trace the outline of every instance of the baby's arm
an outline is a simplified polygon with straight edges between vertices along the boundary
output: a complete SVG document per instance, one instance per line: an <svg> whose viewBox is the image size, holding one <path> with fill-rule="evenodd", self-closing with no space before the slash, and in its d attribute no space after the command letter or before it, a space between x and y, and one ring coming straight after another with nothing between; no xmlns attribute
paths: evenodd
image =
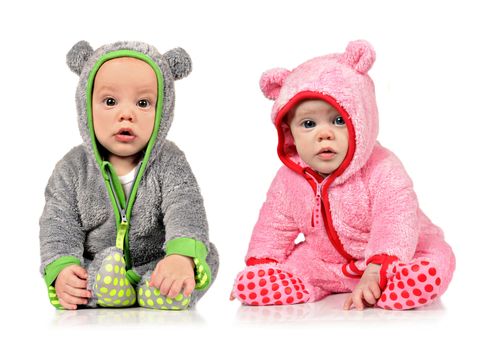
<svg viewBox="0 0 497 350"><path fill-rule="evenodd" d="M69 310L75 310L78 305L87 304L88 300L91 296L91 292L87 290L87 279L88 275L85 269L77 265L70 265L62 270L59 274L55 282L55 288L57 296L62 307Z"/></svg>
<svg viewBox="0 0 497 350"><path fill-rule="evenodd" d="M162 295L174 298L182 291L184 296L187 297L191 295L195 287L195 283L194 272L195 264L192 258L185 256L173 254L165 257L157 264L150 278L150 286L159 289Z"/></svg>
<svg viewBox="0 0 497 350"><path fill-rule="evenodd" d="M282 167L278 172L271 185L267 193L266 199L260 211L258 220L253 230L246 258L247 265L251 265L268 262L279 262L285 260L295 247L294 242L300 231L293 217L292 210L292 206L296 205L289 183L293 175L289 169Z"/></svg>
<svg viewBox="0 0 497 350"><path fill-rule="evenodd" d="M358 283L352 292L347 298L344 304L344 310L351 310L352 305L359 310L363 310L365 306L374 306L381 295L381 290L379 284L380 277L379 274L381 265L373 264L369 264Z"/></svg>
<svg viewBox="0 0 497 350"><path fill-rule="evenodd" d="M84 248L84 243L86 236L81 226L81 222L77 205L78 201L76 197L76 188L77 176L74 172L74 160L71 152L58 163L48 183L45 193L45 197L46 201L43 213L40 220L40 241L41 263L41 271L44 277L47 287L52 286L60 272L68 266L81 264Z"/></svg>
<svg viewBox="0 0 497 350"><path fill-rule="evenodd" d="M375 150L375 156L377 160L368 166L369 176L368 190L371 203L371 211L372 221L368 243L365 250L364 257L367 262L374 258L374 263L383 264L383 257L395 258L404 261L409 261L413 257L418 241L419 234L418 205L417 198L414 192L412 182L398 158L388 150L379 148Z"/></svg>
<svg viewBox="0 0 497 350"><path fill-rule="evenodd" d="M184 155L173 143L168 142L164 158L160 163L162 198L161 208L165 230L165 239L164 250L167 257L159 263L154 272L154 285L164 285L164 290L174 294L181 278L184 292L188 292L190 288L190 277L194 276L194 288L198 290L206 289L211 284L211 269L207 262L207 258L211 245L209 241L207 220L202 197L196 180ZM166 273L170 275L173 274L177 283L162 282ZM212 264L217 264L217 261L210 260Z"/></svg>

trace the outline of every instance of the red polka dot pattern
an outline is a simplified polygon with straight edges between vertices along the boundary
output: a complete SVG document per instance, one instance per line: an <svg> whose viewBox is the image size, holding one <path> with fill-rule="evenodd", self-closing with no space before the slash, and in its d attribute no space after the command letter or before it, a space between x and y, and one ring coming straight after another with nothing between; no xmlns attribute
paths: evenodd
<svg viewBox="0 0 497 350"><path fill-rule="evenodd" d="M389 310L403 310L410 309L430 304L438 297L441 281L440 276L436 267L429 261L422 258L413 260L410 264L400 263L393 263L397 265L392 268L386 287L378 301L377 306ZM396 273L393 271L401 271Z"/></svg>
<svg viewBox="0 0 497 350"><path fill-rule="evenodd" d="M291 304L304 303L309 300L310 295L306 287L300 279L290 273L274 267L273 264L271 268L263 265L248 267L237 276L236 282L232 292L234 296L244 304L255 306L262 305L286 305Z"/></svg>

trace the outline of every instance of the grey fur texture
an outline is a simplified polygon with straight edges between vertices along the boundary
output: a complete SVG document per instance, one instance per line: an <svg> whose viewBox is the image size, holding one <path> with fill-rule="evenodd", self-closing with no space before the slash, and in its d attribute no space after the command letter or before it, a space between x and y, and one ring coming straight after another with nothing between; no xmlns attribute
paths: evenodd
<svg viewBox="0 0 497 350"><path fill-rule="evenodd" d="M129 233L129 245L134 270L141 275L147 274L164 255L165 244L174 238L186 237L201 241L208 249L207 262L211 269L213 282L218 270L218 252L209 241L207 221L202 198L196 180L182 151L166 137L173 119L174 99L174 79L186 76L191 68L190 57L181 49L173 49L163 56L151 45L137 42L120 42L104 46L94 51L87 42L78 42L67 55L67 62L72 71L81 75L76 95L79 129L84 143L72 149L56 165L45 192L46 204L40 220L40 240L41 262L40 270L43 275L46 266L61 257L70 256L78 258L89 270L90 282L99 265L98 260L105 258L105 252L115 246L116 226L113 208L93 152L87 120L86 93L88 76L99 57L111 51L126 49L144 53L157 63L164 76L164 97L162 117L157 138L139 186L131 217ZM196 291L192 298L192 306L205 292ZM95 300L91 300L90 306L95 306Z"/></svg>
<svg viewBox="0 0 497 350"><path fill-rule="evenodd" d="M189 75L192 69L192 65L190 57L184 49L180 48L176 48L167 52L164 56L168 63L173 75L175 80L181 79Z"/></svg>
<svg viewBox="0 0 497 350"><path fill-rule="evenodd" d="M94 52L92 48L88 42L84 41L80 41L73 46L66 56L66 60L67 64L71 70L78 75L80 75L83 67L89 58Z"/></svg>

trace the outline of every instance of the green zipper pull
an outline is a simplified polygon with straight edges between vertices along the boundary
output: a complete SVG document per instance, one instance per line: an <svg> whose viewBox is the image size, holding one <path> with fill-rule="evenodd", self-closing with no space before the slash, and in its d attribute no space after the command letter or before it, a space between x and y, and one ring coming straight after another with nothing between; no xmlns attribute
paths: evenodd
<svg viewBox="0 0 497 350"><path fill-rule="evenodd" d="M120 249L124 251L124 246L125 236L127 232L128 227L128 223L124 210L121 213L121 221L118 227L116 239L116 246Z"/></svg>

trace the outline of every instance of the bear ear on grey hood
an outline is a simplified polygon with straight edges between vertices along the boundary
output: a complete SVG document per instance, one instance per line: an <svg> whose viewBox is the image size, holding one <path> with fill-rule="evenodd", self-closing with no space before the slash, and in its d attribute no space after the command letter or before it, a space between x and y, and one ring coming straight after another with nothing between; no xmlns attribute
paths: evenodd
<svg viewBox="0 0 497 350"><path fill-rule="evenodd" d="M94 51L88 42L84 41L80 41L74 45L66 55L66 60L67 64L71 70L78 75L80 75L85 64L90 57L94 52Z"/></svg>
<svg viewBox="0 0 497 350"><path fill-rule="evenodd" d="M183 49L178 47L167 52L163 55L168 64L174 79L174 80L178 80L183 78L189 75L192 69L192 64L191 59L187 52Z"/></svg>

